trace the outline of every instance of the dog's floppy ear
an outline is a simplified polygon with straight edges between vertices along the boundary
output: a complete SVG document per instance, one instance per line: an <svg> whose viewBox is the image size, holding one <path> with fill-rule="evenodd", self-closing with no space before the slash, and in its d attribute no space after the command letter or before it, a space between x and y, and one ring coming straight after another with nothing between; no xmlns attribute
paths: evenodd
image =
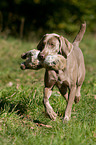
<svg viewBox="0 0 96 145"><path fill-rule="evenodd" d="M67 55L68 57L73 49L73 46L67 39L62 36L60 36L59 40L60 38L60 54L61 54L67 58Z"/></svg>

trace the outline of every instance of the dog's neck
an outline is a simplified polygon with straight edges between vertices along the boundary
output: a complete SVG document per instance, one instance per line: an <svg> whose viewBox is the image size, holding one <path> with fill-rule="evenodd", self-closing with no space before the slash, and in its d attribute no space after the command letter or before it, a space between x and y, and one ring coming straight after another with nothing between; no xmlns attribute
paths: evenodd
<svg viewBox="0 0 96 145"><path fill-rule="evenodd" d="M68 53L67 57L71 55L69 54L71 54L73 50L73 45L72 48L70 52Z"/></svg>

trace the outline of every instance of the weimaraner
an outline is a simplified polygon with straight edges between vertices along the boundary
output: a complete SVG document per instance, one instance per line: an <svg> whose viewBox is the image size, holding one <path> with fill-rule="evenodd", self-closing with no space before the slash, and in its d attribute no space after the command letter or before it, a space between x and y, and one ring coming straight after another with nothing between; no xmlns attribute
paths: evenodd
<svg viewBox="0 0 96 145"><path fill-rule="evenodd" d="M74 43L71 43L65 38L64 37L53 33L54 34L47 34L43 36L37 47L37 48L40 52L38 55L38 57L39 61L43 62L49 54L50 55L55 55L59 54L66 58L66 66L63 70L59 70L58 68L58 71L52 70L46 68L45 76L44 83L45 81L44 94L44 104L46 111L52 120L55 120L57 115L53 110L49 102L50 95L51 96L54 85L56 85L58 88L60 92L65 98L67 102L67 105L64 118L64 122L66 119L67 121L70 119L71 115L72 106L73 102L78 103L80 99L81 93L80 95L80 90L84 80L85 76L85 68L83 55L81 49L79 48L79 44L82 39L85 32L86 27L86 23L83 24L82 24L79 32L73 42ZM23 54L22 58L27 55L25 55ZM40 68L40 67L41 66L37 67Z"/></svg>

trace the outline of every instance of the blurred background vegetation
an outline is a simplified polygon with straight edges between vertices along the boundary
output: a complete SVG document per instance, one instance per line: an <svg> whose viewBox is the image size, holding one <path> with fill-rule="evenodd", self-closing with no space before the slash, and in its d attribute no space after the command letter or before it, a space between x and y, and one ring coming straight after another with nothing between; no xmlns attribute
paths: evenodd
<svg viewBox="0 0 96 145"><path fill-rule="evenodd" d="M84 21L88 22L87 23L87 32L89 32L96 33L96 0L57 0L59 1L53 0L0 0L0 35L6 37L9 35L11 35L22 38L25 37L29 38L40 37L45 33L55 32L66 33L70 35L73 34L78 31L78 26Z"/></svg>

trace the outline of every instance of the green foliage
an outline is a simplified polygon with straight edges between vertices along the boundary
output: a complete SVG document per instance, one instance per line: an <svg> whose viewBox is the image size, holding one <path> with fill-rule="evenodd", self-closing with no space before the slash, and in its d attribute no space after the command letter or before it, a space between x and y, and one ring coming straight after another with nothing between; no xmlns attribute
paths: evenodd
<svg viewBox="0 0 96 145"><path fill-rule="evenodd" d="M66 106L66 102L55 87L50 100L50 102L55 111L58 115L57 121L51 121L45 112L43 105L43 86L44 68L39 71L29 70L22 71L19 67L21 62L22 64L22 59L20 59L20 55L28 50L36 48L36 43L31 44L33 43L18 40L12 38L8 38L7 40L0 38L0 97L0 144L9 145L15 144L18 145L24 145L22 144L31 145L35 144L37 145L41 144L44 145L49 144L56 145L60 144L61 145L71 145L69 144L78 145L91 145L89 144L96 145L96 58L95 47L96 45L95 36L89 35L85 35L83 40L80 46L83 52L85 60L86 70L86 75L85 80L82 87L81 94L81 101L77 104L73 104L72 115L71 120L67 123L63 124L62 120Z"/></svg>
<svg viewBox="0 0 96 145"><path fill-rule="evenodd" d="M0 12L1 10L0 17L0 31L5 31L6 29L10 30L10 34L12 35L19 36L17 35L21 33L20 30L21 26L22 27L22 28L24 35L28 35L31 32L33 35L33 31L39 31L39 33L51 32L55 31L55 30L69 33L73 33L77 31L78 29L78 25L84 21L88 22L87 23L87 31L94 32L96 32L96 26L95 28L96 22L96 1L94 0L61 0L57 1L53 0L16 0L12 1L4 0L0 0ZM22 25L22 23L24 23L23 27Z"/></svg>

